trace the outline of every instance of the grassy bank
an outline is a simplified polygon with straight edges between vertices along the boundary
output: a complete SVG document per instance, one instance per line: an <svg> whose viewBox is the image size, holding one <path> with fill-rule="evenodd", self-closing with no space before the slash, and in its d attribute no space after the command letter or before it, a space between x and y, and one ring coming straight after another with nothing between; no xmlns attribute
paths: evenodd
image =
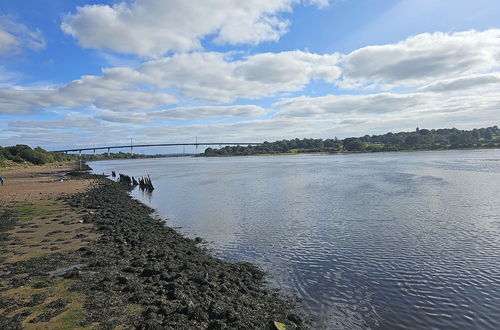
<svg viewBox="0 0 500 330"><path fill-rule="evenodd" d="M153 210L130 197L124 186L100 177L92 190L62 198L59 210L68 208L70 214L80 216L70 221L59 213L44 209L32 209L16 206L6 210L4 217L10 219L4 231L40 218L59 223L69 221L88 226L86 235L96 235L86 245L63 251L52 251L45 255L3 264L0 273L0 328L32 327L65 328L81 327L86 328L142 328L146 329L169 328L203 329L244 328L275 329L277 322L283 323L289 329L304 327L302 318L293 312L294 306L293 299L287 298L265 286L265 274L254 266L246 263L229 263L213 257L195 241L184 237L151 215ZM2 246L16 246L16 241L9 240L9 235L2 235ZM77 236L72 232L59 240L61 247L70 235Z"/></svg>

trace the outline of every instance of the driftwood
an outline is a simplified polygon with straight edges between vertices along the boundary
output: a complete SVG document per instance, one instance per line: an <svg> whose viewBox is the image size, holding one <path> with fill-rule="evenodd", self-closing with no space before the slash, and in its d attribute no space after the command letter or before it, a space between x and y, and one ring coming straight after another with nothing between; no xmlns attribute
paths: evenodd
<svg viewBox="0 0 500 330"><path fill-rule="evenodd" d="M150 193L155 189L152 183L150 176L148 175L145 177L138 178L138 181L136 178L123 174L120 173L119 176L118 182L122 183L130 189L135 187L138 185L141 190L145 191Z"/></svg>
<svg viewBox="0 0 500 330"><path fill-rule="evenodd" d="M119 182L126 186L130 188L133 188L134 186L132 178L130 176L123 174L120 173L118 182Z"/></svg>
<svg viewBox="0 0 500 330"><path fill-rule="evenodd" d="M154 189L154 187L151 180L149 174L147 177L143 177L139 179L139 188L143 191L152 192Z"/></svg>

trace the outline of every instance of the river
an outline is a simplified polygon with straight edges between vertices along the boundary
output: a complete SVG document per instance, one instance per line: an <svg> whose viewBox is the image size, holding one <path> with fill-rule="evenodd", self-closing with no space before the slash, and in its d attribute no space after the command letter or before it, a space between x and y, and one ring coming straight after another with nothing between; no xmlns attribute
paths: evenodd
<svg viewBox="0 0 500 330"><path fill-rule="evenodd" d="M110 174L112 170L132 176L150 175L156 189L150 196L134 189L132 196L155 208L168 224L190 237L202 236L214 254L230 261L248 261L256 264L270 273L270 284L300 297L302 309L315 316L318 328L337 329L387 328L410 329L498 329L500 325L500 150L459 151L333 155L264 156L217 158L172 158L102 161L89 163L96 173Z"/></svg>

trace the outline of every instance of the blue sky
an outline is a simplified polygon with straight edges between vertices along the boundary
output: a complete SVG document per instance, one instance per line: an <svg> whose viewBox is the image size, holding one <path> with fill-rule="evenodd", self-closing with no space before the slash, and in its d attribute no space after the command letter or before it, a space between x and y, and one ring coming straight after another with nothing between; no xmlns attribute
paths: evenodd
<svg viewBox="0 0 500 330"><path fill-rule="evenodd" d="M500 91L500 2L492 0L463 1L459 0L310 0L188 1L162 0L70 1L0 0L0 145L23 143L49 149L126 143L132 136L137 143L187 142L197 137L203 141L225 140L258 141L300 137L344 137L413 129L417 126L430 128L447 127L467 128L497 125L499 121Z"/></svg>

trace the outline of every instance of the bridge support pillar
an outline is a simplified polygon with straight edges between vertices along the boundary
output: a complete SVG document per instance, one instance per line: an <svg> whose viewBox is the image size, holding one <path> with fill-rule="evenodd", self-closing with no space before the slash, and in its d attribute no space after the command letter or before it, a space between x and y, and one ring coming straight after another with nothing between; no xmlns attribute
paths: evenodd
<svg viewBox="0 0 500 330"><path fill-rule="evenodd" d="M110 147L109 149L108 147L107 152L108 158L110 155Z"/></svg>

